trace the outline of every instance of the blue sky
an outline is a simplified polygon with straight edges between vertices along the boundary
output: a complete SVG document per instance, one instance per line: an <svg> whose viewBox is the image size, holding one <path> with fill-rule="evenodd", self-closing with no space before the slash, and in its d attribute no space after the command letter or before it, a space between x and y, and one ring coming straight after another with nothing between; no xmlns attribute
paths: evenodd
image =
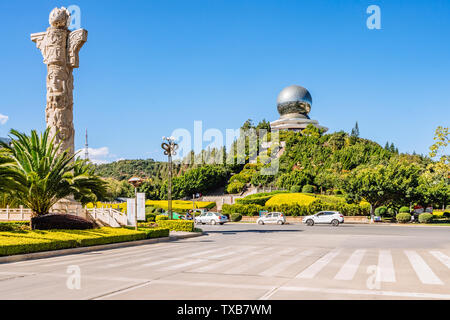
<svg viewBox="0 0 450 320"><path fill-rule="evenodd" d="M46 69L40 53L28 36L32 33L43 31L48 27L48 13L56 6L78 5L81 9L81 26L89 31L89 40L80 53L80 69L75 70L74 115L77 149L84 147L84 128L89 130L90 144L99 160L145 158L164 159L160 146L161 138L179 127L193 131L194 120L203 120L203 129L214 128L222 130L239 127L247 118L272 121L278 119L276 100L278 94L284 87L294 84L305 86L312 94L313 104L310 116L329 128L331 132L342 130L349 132L358 120L362 137L372 139L384 146L386 141L394 142L401 152L427 153L437 125L448 126L450 117L450 0L418 1L312 1L252 1L212 0L172 1L75 1L0 1L0 35L2 42L0 53L0 136L5 136L11 128L26 131L45 128L45 83ZM367 7L374 4L381 8L381 30L370 30L366 27Z"/></svg>

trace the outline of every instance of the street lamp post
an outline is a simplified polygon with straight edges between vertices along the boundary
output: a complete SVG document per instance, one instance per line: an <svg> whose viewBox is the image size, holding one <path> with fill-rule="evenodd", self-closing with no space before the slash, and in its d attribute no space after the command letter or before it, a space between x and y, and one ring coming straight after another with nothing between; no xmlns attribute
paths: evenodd
<svg viewBox="0 0 450 320"><path fill-rule="evenodd" d="M137 194L137 188L141 185L143 181L141 178L137 177L133 177L128 180L128 181L130 184L134 186L135 190L135 230L137 230L138 226L138 220L137 216L138 206L137 201L138 203Z"/></svg>
<svg viewBox="0 0 450 320"><path fill-rule="evenodd" d="M173 219L172 208L172 156L176 155L176 150L178 149L179 145L175 143L175 139L172 137L163 137L163 141L167 141L162 143L162 149L164 150L164 154L168 156L169 175L168 178L168 216L171 221Z"/></svg>

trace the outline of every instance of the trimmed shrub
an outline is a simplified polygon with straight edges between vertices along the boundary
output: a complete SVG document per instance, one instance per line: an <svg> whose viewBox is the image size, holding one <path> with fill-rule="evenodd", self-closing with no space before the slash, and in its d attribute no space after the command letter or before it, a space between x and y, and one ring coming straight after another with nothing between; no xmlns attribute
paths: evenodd
<svg viewBox="0 0 450 320"><path fill-rule="evenodd" d="M150 222L140 222L142 223L138 223L138 228L154 228L158 226L158 224Z"/></svg>
<svg viewBox="0 0 450 320"><path fill-rule="evenodd" d="M178 231L193 232L194 228L194 223L193 221L179 220L159 220L157 224L161 228L166 228L170 230L171 231Z"/></svg>
<svg viewBox="0 0 450 320"><path fill-rule="evenodd" d="M18 231L25 230L29 229L29 223L27 222L16 222L10 221L12 222L0 222L0 232L3 231Z"/></svg>
<svg viewBox="0 0 450 320"><path fill-rule="evenodd" d="M156 213L146 213L146 222L155 222L156 220L156 215L157 217Z"/></svg>
<svg viewBox="0 0 450 320"><path fill-rule="evenodd" d="M382 217L386 215L388 211L387 207L383 206L376 208L374 213L375 213L376 216L380 216Z"/></svg>
<svg viewBox="0 0 450 320"><path fill-rule="evenodd" d="M450 212L447 212L447 211L443 213L443 217L447 218L448 220L450 217Z"/></svg>
<svg viewBox="0 0 450 320"><path fill-rule="evenodd" d="M222 213L224 214L228 214L239 213L243 215L250 216L258 216L260 211L264 210L264 207L259 205L252 204L246 205L236 204L232 205L224 204L222 207Z"/></svg>
<svg viewBox="0 0 450 320"><path fill-rule="evenodd" d="M434 217L431 213L423 213L419 215L418 219L420 223L431 223L433 221Z"/></svg>
<svg viewBox="0 0 450 320"><path fill-rule="evenodd" d="M315 189L314 190L314 186L310 185L306 184L308 185L303 186L302 191L302 193L314 193Z"/></svg>
<svg viewBox="0 0 450 320"><path fill-rule="evenodd" d="M92 229L95 227L94 223L83 218L72 215L64 214L48 214L46 215L32 218L31 221L34 229L39 230L53 230L57 229L72 230L83 230Z"/></svg>
<svg viewBox="0 0 450 320"><path fill-rule="evenodd" d="M291 187L290 190L291 193L300 193L302 191L302 187L297 185L295 185Z"/></svg>
<svg viewBox="0 0 450 320"><path fill-rule="evenodd" d="M241 204L245 205L246 204L254 204L264 206L267 201L269 200L274 196L264 196L257 198L253 198L247 199L249 198L237 199L236 202L237 204Z"/></svg>
<svg viewBox="0 0 450 320"><path fill-rule="evenodd" d="M242 182L238 180L234 180L227 185L226 190L228 194L236 194L242 192L246 184L247 183Z"/></svg>
<svg viewBox="0 0 450 320"><path fill-rule="evenodd" d="M71 248L89 246L128 241L143 240L149 238L168 236L170 230L161 228L147 229L141 229L137 231L127 228L101 228L92 230L66 230L34 231L6 232L0 233L0 256L28 253Z"/></svg>
<svg viewBox="0 0 450 320"><path fill-rule="evenodd" d="M231 216L231 221L234 222L238 222L242 220L242 215L238 213L233 213Z"/></svg>
<svg viewBox="0 0 450 320"><path fill-rule="evenodd" d="M316 201L320 201L316 197L299 193L290 193L286 194L280 194L276 195L266 202L266 206L283 205L298 204L302 205L307 206L311 204Z"/></svg>
<svg viewBox="0 0 450 320"><path fill-rule="evenodd" d="M163 220L168 220L168 216L164 215L157 215L155 219L156 222Z"/></svg>
<svg viewBox="0 0 450 320"><path fill-rule="evenodd" d="M139 229L137 230L145 232L146 236L146 239L156 238L165 237L169 237L170 231L168 228L146 228L142 229Z"/></svg>
<svg viewBox="0 0 450 320"><path fill-rule="evenodd" d="M410 213L410 208L405 206L404 206L399 209L399 213Z"/></svg>
<svg viewBox="0 0 450 320"><path fill-rule="evenodd" d="M396 218L397 222L402 223L407 223L411 221L411 214L407 213L400 213L398 214L397 214Z"/></svg>

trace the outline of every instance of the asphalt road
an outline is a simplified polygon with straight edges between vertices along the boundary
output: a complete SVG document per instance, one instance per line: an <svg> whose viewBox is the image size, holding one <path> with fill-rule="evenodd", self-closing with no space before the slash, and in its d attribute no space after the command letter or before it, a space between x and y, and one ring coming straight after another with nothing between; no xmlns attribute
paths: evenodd
<svg viewBox="0 0 450 320"><path fill-rule="evenodd" d="M219 226L203 226L206 236L167 243L154 244L5 264L0 265L0 299L192 299L197 300L222 299L450 299L450 227L436 227L362 225L320 226L308 227L301 225L259 225L242 223Z"/></svg>

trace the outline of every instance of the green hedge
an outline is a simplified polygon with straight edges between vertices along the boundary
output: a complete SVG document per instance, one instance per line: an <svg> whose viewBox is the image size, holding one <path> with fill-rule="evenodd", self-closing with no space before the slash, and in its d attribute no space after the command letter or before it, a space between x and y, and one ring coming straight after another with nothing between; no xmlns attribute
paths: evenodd
<svg viewBox="0 0 450 320"><path fill-rule="evenodd" d="M400 223L407 223L411 221L411 215L408 213L399 213L398 215L397 213L396 220Z"/></svg>
<svg viewBox="0 0 450 320"><path fill-rule="evenodd" d="M194 228L194 221L178 220L161 220L157 222L158 226L162 228L167 228L172 231L178 231L193 232Z"/></svg>
<svg viewBox="0 0 450 320"><path fill-rule="evenodd" d="M92 230L61 230L39 231L1 232L0 233L0 256L12 255L54 250L114 243L141 240L158 237L166 237L169 233L169 229L163 228L131 230L127 228L101 228Z"/></svg>
<svg viewBox="0 0 450 320"><path fill-rule="evenodd" d="M257 216L261 210L265 210L263 206L259 205L251 204L247 205L237 204L232 205L226 204L225 203L222 207L222 213L227 214L239 213L243 215L250 216Z"/></svg>
<svg viewBox="0 0 450 320"><path fill-rule="evenodd" d="M272 198L273 196L274 195L270 195L268 196L264 196L256 198L249 198L237 199L236 202L238 204L246 205L250 204L254 204L262 206L264 206L266 202Z"/></svg>
<svg viewBox="0 0 450 320"><path fill-rule="evenodd" d="M155 219L155 221L158 221L156 222L163 220L168 220L168 216L164 215L157 215Z"/></svg>
<svg viewBox="0 0 450 320"><path fill-rule="evenodd" d="M410 208L406 206L404 206L399 209L399 213L410 213Z"/></svg>
<svg viewBox="0 0 450 320"><path fill-rule="evenodd" d="M27 227L31 223L20 221L21 222L15 221L12 221L8 222L0 222L0 232L3 231L19 231Z"/></svg>
<svg viewBox="0 0 450 320"><path fill-rule="evenodd" d="M419 215L418 219L420 223L429 223L433 222L434 217L433 214L429 213L423 213Z"/></svg>
<svg viewBox="0 0 450 320"><path fill-rule="evenodd" d="M231 221L234 222L238 222L242 220L242 215L238 213L235 213L231 214Z"/></svg>

